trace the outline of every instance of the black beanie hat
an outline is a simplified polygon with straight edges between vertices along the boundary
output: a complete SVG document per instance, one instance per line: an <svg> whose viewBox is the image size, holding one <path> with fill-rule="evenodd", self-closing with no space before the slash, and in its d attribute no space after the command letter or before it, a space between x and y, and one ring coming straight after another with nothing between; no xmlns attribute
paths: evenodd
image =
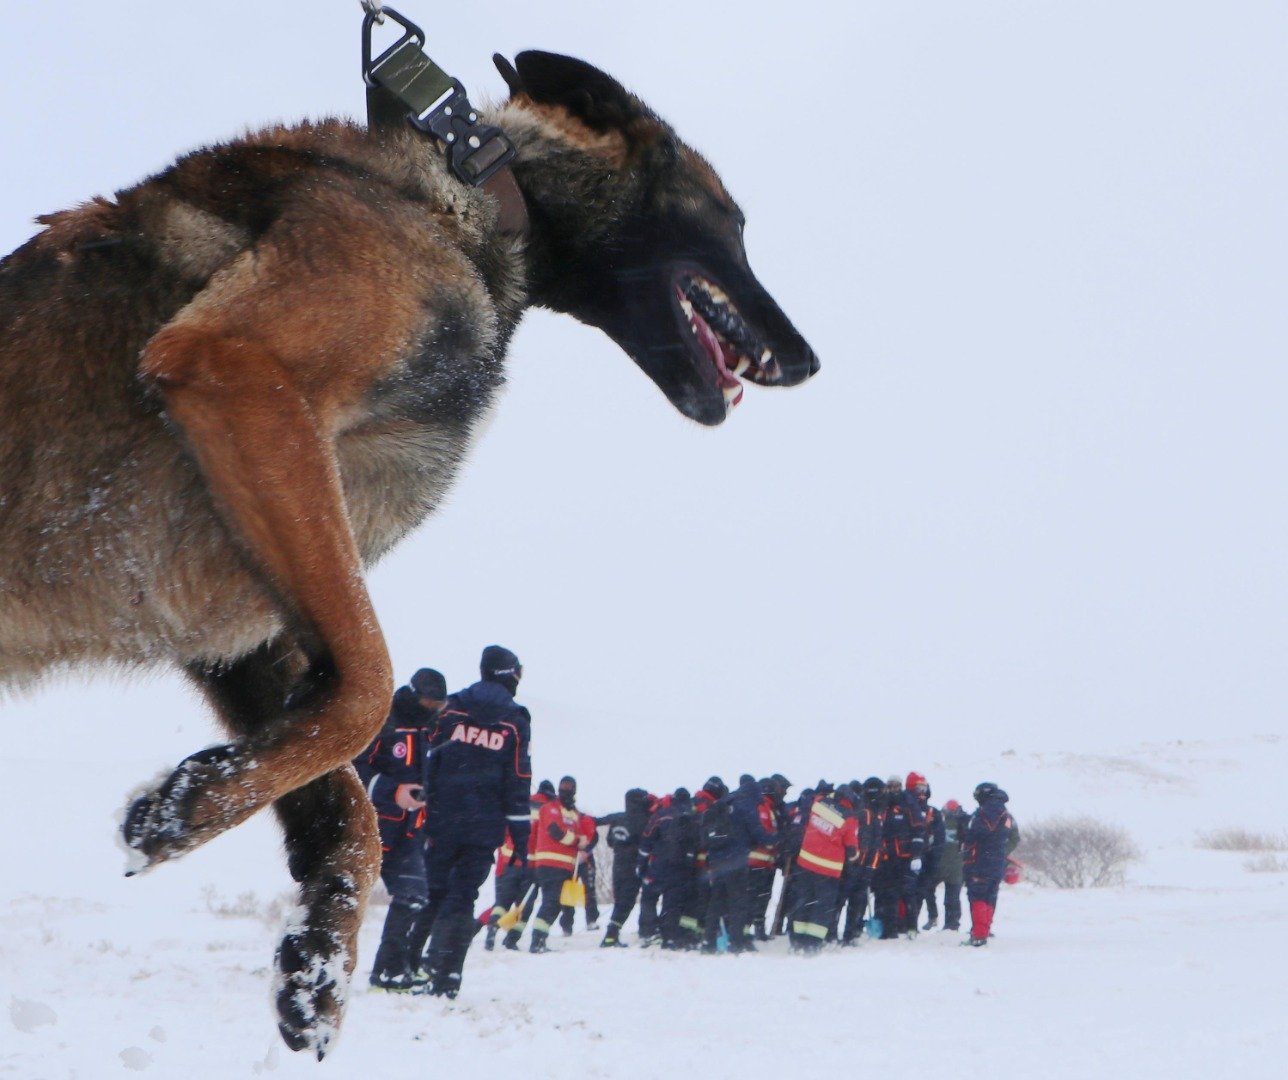
<svg viewBox="0 0 1288 1080"><path fill-rule="evenodd" d="M522 668L517 656L510 650L498 645L489 645L483 650L480 663L480 674L484 680L499 681L507 677L517 681L522 673Z"/></svg>
<svg viewBox="0 0 1288 1080"><path fill-rule="evenodd" d="M410 685L417 695L437 701L443 701L448 697L445 677L438 670L427 668L421 668L413 675L410 681Z"/></svg>
<svg viewBox="0 0 1288 1080"><path fill-rule="evenodd" d="M538 786L538 794L543 794L551 797L555 797L556 791L554 785L549 779L543 779Z"/></svg>

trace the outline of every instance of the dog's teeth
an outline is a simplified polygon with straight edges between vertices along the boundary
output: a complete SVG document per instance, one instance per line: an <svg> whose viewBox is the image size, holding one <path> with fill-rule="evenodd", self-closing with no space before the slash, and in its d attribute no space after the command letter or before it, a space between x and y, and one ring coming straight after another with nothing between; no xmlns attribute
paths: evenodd
<svg viewBox="0 0 1288 1080"><path fill-rule="evenodd" d="M773 355L770 349L766 347L763 350L759 360L760 367L767 366L773 359Z"/></svg>
<svg viewBox="0 0 1288 1080"><path fill-rule="evenodd" d="M750 360L744 356L740 356L733 373L738 376L742 375L752 366Z"/></svg>
<svg viewBox="0 0 1288 1080"><path fill-rule="evenodd" d="M721 389L726 402L731 405L736 404L742 394L742 386L726 386Z"/></svg>
<svg viewBox="0 0 1288 1080"><path fill-rule="evenodd" d="M693 317L694 311L692 303L684 298L680 298L680 305L686 316L691 321Z"/></svg>

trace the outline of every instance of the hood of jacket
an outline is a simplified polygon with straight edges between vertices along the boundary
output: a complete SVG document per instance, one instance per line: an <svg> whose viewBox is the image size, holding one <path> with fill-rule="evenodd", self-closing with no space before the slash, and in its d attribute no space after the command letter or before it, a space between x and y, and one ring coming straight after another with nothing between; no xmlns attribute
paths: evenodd
<svg viewBox="0 0 1288 1080"><path fill-rule="evenodd" d="M479 681L453 695L458 706L465 709L476 721L490 723L509 718L517 706L514 698L507 689L498 683L490 681Z"/></svg>

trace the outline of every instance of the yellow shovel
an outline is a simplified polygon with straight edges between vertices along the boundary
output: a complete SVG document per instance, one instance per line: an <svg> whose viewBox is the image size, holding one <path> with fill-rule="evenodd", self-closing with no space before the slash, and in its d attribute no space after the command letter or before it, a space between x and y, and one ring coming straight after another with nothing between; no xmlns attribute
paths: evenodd
<svg viewBox="0 0 1288 1080"><path fill-rule="evenodd" d="M498 920L498 927L506 931L513 929L519 921L523 909L538 887L534 884L520 901L510 907Z"/></svg>
<svg viewBox="0 0 1288 1080"><path fill-rule="evenodd" d="M579 852L576 859L572 876L561 885L560 904L565 907L585 907L586 893L584 882L579 879L578 872L581 861L581 852Z"/></svg>

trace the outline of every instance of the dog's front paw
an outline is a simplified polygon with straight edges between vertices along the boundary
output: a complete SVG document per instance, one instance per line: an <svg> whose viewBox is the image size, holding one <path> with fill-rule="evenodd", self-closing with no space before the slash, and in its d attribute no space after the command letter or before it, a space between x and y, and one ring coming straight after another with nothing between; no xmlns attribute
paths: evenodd
<svg viewBox="0 0 1288 1080"><path fill-rule="evenodd" d="M121 836L130 857L126 873L130 876L191 850L219 829L215 815L199 811L200 804L217 802L211 791L238 774L238 748L234 744L207 748L184 760L161 784L135 797L127 808L121 823Z"/></svg>
<svg viewBox="0 0 1288 1080"><path fill-rule="evenodd" d="M338 1034L347 998L350 966L347 951L331 932L312 927L302 919L302 909L289 925L277 951L276 962L277 971L275 997L279 1030L288 1047L296 1051L309 1050L322 1061Z"/></svg>

